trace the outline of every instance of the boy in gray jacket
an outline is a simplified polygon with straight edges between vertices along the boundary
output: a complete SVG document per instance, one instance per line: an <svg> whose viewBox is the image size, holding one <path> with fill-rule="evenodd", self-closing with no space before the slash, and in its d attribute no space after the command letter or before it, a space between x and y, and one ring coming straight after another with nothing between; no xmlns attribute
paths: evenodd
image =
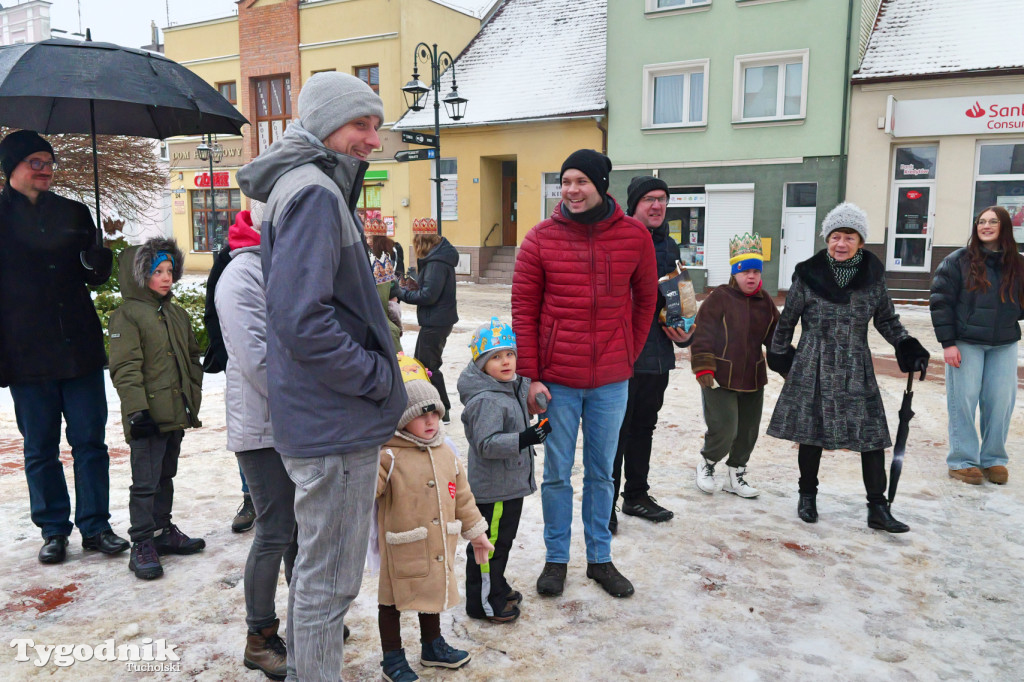
<svg viewBox="0 0 1024 682"><path fill-rule="evenodd" d="M531 427L527 404L530 380L516 375L516 340L511 325L502 323L494 316L490 323L479 328L474 334L470 344L472 359L458 379L458 389L464 408L462 416L469 448L468 477L478 508L489 525L488 536L494 547L487 564L477 564L471 551L467 553L466 609L468 616L497 623L507 623L518 619L522 595L510 587L504 575L509 553L517 532L525 496L536 491L534 472L534 446L543 443L551 429L546 419Z"/></svg>

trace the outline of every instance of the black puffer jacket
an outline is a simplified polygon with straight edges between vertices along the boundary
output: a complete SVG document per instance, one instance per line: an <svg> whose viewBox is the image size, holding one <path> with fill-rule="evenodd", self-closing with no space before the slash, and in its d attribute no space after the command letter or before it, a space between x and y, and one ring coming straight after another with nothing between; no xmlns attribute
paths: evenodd
<svg viewBox="0 0 1024 682"><path fill-rule="evenodd" d="M984 292L968 291L966 287L968 267L968 253L966 248L961 248L947 256L937 269L931 284L930 307L932 322L937 339L944 348L963 342L982 345L1006 345L1020 340L1021 333L1018 321L1024 317L1021 301L1000 301L1001 269L1002 253L991 252L986 257L986 274L990 287Z"/></svg>
<svg viewBox="0 0 1024 682"><path fill-rule="evenodd" d="M420 327L429 326L445 327L454 325L458 320L456 305L456 290L455 267L460 259L456 248L443 236L441 242L425 256L417 260L418 275L417 280L419 288L415 290L401 289L398 297L403 302L417 306L417 320Z"/></svg>
<svg viewBox="0 0 1024 682"><path fill-rule="evenodd" d="M659 315L666 303L659 290L654 316L647 339L640 355L634 365L634 374L664 374L675 368L675 352L672 341L666 336L658 319ZM676 263L680 258L679 246L669 235L667 223L663 223L660 227L650 230L653 240L656 256L658 277L662 277L675 269ZM690 342L675 344L685 348Z"/></svg>

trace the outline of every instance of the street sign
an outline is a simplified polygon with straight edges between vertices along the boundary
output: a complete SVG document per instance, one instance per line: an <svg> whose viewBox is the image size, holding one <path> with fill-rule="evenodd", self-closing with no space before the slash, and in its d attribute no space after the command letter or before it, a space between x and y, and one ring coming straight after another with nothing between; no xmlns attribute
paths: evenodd
<svg viewBox="0 0 1024 682"><path fill-rule="evenodd" d="M403 162L421 160L430 160L436 158L437 154L437 150L433 148L422 148L424 149L403 150L396 153L394 157L396 161Z"/></svg>
<svg viewBox="0 0 1024 682"><path fill-rule="evenodd" d="M429 135L420 133L406 132L402 132L401 135L402 142L411 143L434 147L439 147L439 138L434 135Z"/></svg>

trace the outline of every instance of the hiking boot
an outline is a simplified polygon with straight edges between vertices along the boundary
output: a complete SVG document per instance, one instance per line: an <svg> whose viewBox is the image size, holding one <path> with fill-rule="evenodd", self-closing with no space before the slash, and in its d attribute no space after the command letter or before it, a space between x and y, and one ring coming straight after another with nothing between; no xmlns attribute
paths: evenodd
<svg viewBox="0 0 1024 682"><path fill-rule="evenodd" d="M724 484L722 490L732 493L744 498L753 498L759 496L759 490L755 488L745 481L746 467L729 467L728 468L728 479Z"/></svg>
<svg viewBox="0 0 1024 682"><path fill-rule="evenodd" d="M243 501L236 513L231 525L232 532L239 533L250 530L254 525L256 518L256 513L249 493L245 493L243 497Z"/></svg>
<svg viewBox="0 0 1024 682"><path fill-rule="evenodd" d="M890 533L904 533L910 530L909 526L897 520L892 516L889 504L884 502L872 503L867 503L868 511L868 526L873 529L879 529L884 530Z"/></svg>
<svg viewBox="0 0 1024 682"><path fill-rule="evenodd" d="M654 522L661 522L669 520L674 517L674 513L658 505L655 498L645 495L634 500L624 499L622 506L622 511L624 514L638 517Z"/></svg>
<svg viewBox="0 0 1024 682"><path fill-rule="evenodd" d="M64 562L66 557L68 542L68 536L64 535L47 536L44 540L44 544L39 551L38 556L38 561L45 564L58 564Z"/></svg>
<svg viewBox="0 0 1024 682"><path fill-rule="evenodd" d="M617 535L618 525L616 509L614 505L610 515L608 527L612 535Z"/></svg>
<svg viewBox="0 0 1024 682"><path fill-rule="evenodd" d="M558 596L562 594L567 572L567 564L562 563L546 562L541 574L537 581L537 591L540 595L547 596Z"/></svg>
<svg viewBox="0 0 1024 682"><path fill-rule="evenodd" d="M800 493L798 504L798 515L800 519L807 523L816 523L818 519L818 514L816 508L816 493Z"/></svg>
<svg viewBox="0 0 1024 682"><path fill-rule="evenodd" d="M272 625L255 632L249 631L247 635L243 661L246 668L263 672L267 677L273 680L284 680L287 675L287 653L285 641L278 635L279 620L275 620Z"/></svg>
<svg viewBox="0 0 1024 682"><path fill-rule="evenodd" d="M983 473L976 467L969 467L961 469L949 469L949 476L971 485L980 485L983 481Z"/></svg>
<svg viewBox="0 0 1024 682"><path fill-rule="evenodd" d="M470 661L471 657L469 652L453 648L444 639L442 635L431 642L421 642L421 664L426 666L456 669L461 667Z"/></svg>
<svg viewBox="0 0 1024 682"><path fill-rule="evenodd" d="M722 484L715 479L715 463L709 461L702 457L696 468L696 486L704 493L712 494L722 489Z"/></svg>
<svg viewBox="0 0 1024 682"><path fill-rule="evenodd" d="M404 649L385 652L381 663L383 678L390 682L413 682L419 678L410 667L406 659Z"/></svg>
<svg viewBox="0 0 1024 682"><path fill-rule="evenodd" d="M984 475L988 478L991 483L1002 485L1007 483L1008 479L1008 471L1005 466L997 465L983 469Z"/></svg>
<svg viewBox="0 0 1024 682"><path fill-rule="evenodd" d="M501 624L514 622L521 614L519 608L513 603L507 601L503 612L490 615L472 612L467 607L467 615L472 618Z"/></svg>
<svg viewBox="0 0 1024 682"><path fill-rule="evenodd" d="M148 580L156 579L164 575L157 550L152 540L145 540L132 544L129 563L129 570L133 571L137 578Z"/></svg>
<svg viewBox="0 0 1024 682"><path fill-rule="evenodd" d="M175 524L171 524L152 540L157 552L161 555L173 554L180 555L188 555L197 553L205 548L205 540L198 538L191 538L183 533Z"/></svg>
<svg viewBox="0 0 1024 682"><path fill-rule="evenodd" d="M634 592L634 587L614 566L612 562L603 563L589 563L586 573L587 577L596 580L609 595L616 597L630 597Z"/></svg>

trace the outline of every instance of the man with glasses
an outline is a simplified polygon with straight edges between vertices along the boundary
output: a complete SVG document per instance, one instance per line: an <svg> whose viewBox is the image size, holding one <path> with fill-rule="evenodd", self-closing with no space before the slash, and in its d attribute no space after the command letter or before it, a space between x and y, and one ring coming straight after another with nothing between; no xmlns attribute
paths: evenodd
<svg viewBox="0 0 1024 682"><path fill-rule="evenodd" d="M10 386L18 427L22 435L32 521L39 527L45 542L37 557L44 564L63 563L72 527L70 500L59 452L62 416L73 460L76 496L75 523L81 533L83 548L111 555L128 549L129 543L112 532L109 522L109 459L104 437L107 414L103 369L106 362L102 329L87 287L103 284L112 272L112 252L97 244L97 231L88 207L50 192L56 163L51 145L35 132L23 130L8 134L0 144L0 167L7 182L0 193L0 385Z"/></svg>

